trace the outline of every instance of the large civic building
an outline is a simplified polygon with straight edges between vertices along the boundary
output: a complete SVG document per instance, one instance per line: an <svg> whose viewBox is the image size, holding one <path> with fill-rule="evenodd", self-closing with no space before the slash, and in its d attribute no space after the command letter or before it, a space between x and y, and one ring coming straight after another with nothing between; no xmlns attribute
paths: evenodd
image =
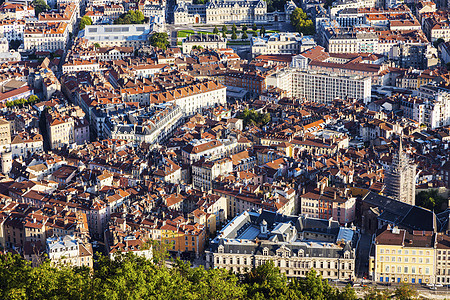
<svg viewBox="0 0 450 300"><path fill-rule="evenodd" d="M132 47L137 48L148 44L148 36L152 30L152 25L146 24L126 24L122 25L89 25L85 28L83 37L91 44L98 44L102 47L112 46L125 47Z"/></svg>
<svg viewBox="0 0 450 300"><path fill-rule="evenodd" d="M178 2L174 12L174 25L191 24L238 24L242 23L251 24L255 23L258 24L269 22L290 22L289 17L293 10L297 7L292 0L285 3L284 12L279 12L267 13L267 2L263 0L213 0L205 4L194 4L189 1L176 1Z"/></svg>
<svg viewBox="0 0 450 300"><path fill-rule="evenodd" d="M354 277L355 261L355 248L357 237L355 231L349 228L341 227L337 221L319 219L302 216L301 217L284 215L269 211L262 210L262 212L246 211L234 218L218 235L212 242L206 252L206 267L211 268L225 268L234 272L243 273L247 270L261 265L272 260L276 266L289 277L303 277L313 268L326 279L350 279Z"/></svg>

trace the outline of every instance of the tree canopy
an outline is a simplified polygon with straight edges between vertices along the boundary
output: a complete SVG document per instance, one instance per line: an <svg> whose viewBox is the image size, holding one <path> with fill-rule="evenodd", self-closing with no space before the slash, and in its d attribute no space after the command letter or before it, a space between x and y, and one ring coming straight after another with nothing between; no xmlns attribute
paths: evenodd
<svg viewBox="0 0 450 300"><path fill-rule="evenodd" d="M267 8L268 12L280 11L284 11L284 5L286 4L286 0L266 0L267 4Z"/></svg>
<svg viewBox="0 0 450 300"><path fill-rule="evenodd" d="M48 11L50 8L44 0L35 0L32 2L35 9L35 12L36 18L40 13Z"/></svg>
<svg viewBox="0 0 450 300"><path fill-rule="evenodd" d="M270 122L270 114L268 113L265 114L257 112L256 111L252 109L252 110L245 109L245 110L241 112L238 116L238 118L242 119L245 127L250 124L253 124L259 127L265 125L269 122Z"/></svg>
<svg viewBox="0 0 450 300"><path fill-rule="evenodd" d="M309 35L314 34L315 30L313 22L308 17L306 13L300 8L296 8L292 13L290 17L291 21L291 24L295 27L297 31L306 35Z"/></svg>
<svg viewBox="0 0 450 300"><path fill-rule="evenodd" d="M138 10L131 10L121 15L121 16L113 22L116 24L143 24L145 20L145 18L142 12Z"/></svg>
<svg viewBox="0 0 450 300"><path fill-rule="evenodd" d="M193 268L187 263L177 260L170 269L159 262L155 262L129 253L116 255L114 260L101 255L95 262L93 271L87 268L67 267L56 268L46 261L38 267L34 268L17 254L0 254L0 299L8 300L17 299L90 299L94 300L107 299L115 300L124 299L216 299L220 300L249 299L261 300L265 299L298 300L316 299L321 300L351 300L358 299L353 288L348 286L340 290L332 286L312 269L304 278L288 280L271 261L255 268L244 274L241 279L236 275L223 269L212 269L206 270L202 267ZM366 291L363 299L387 299L393 296L397 299L413 299L417 293L409 286L401 285L394 291L380 291L372 289Z"/></svg>
<svg viewBox="0 0 450 300"><path fill-rule="evenodd" d="M169 45L168 34L164 32L155 32L150 36L149 41L152 46L162 49L167 49L167 48Z"/></svg>
<svg viewBox="0 0 450 300"><path fill-rule="evenodd" d="M438 191L435 189L431 189L433 190L423 191L419 192L416 196L416 205L432 210L439 212L443 211L446 207L446 199L438 194Z"/></svg>
<svg viewBox="0 0 450 300"><path fill-rule="evenodd" d="M80 19L79 28L80 30L84 29L86 25L92 25L92 19L88 16L84 16Z"/></svg>
<svg viewBox="0 0 450 300"><path fill-rule="evenodd" d="M35 95L30 95L27 99L23 98L12 101L9 101L5 103L6 107L10 107L17 106L22 107L25 105L31 105L36 103L40 101L40 99Z"/></svg>

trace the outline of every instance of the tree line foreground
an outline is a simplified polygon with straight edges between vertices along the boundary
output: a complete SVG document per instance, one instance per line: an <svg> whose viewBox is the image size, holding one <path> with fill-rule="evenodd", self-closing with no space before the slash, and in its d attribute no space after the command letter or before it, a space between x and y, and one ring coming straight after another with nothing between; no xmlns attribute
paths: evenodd
<svg viewBox="0 0 450 300"><path fill-rule="evenodd" d="M222 269L212 269L206 270L201 267L193 268L187 263L177 260L172 267L166 267L162 261L152 261L134 255L130 253L120 254L113 260L101 255L96 261L92 271L88 268L66 267L55 268L48 261L35 268L31 267L30 263L18 255L8 253L0 255L0 299L111 299L208 299L212 300L219 299L288 299L292 300L301 299L326 299L347 300L358 299L354 289L348 286L341 290L331 285L312 269L305 278L288 280L272 262L259 266L243 275L239 276ZM416 299L416 292L408 286L404 285L394 291L371 289L366 290L364 299Z"/></svg>

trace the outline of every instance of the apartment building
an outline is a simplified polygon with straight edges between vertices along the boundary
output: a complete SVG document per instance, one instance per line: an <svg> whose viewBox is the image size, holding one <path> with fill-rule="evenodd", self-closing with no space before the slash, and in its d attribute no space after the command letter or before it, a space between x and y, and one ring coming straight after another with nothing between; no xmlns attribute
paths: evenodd
<svg viewBox="0 0 450 300"><path fill-rule="evenodd" d="M317 188L300 196L301 214L307 215L313 217L323 219L331 219L336 220L343 225L349 223L354 222L356 218L356 197L352 195L351 191L347 188L339 188L327 187L322 184Z"/></svg>
<svg viewBox="0 0 450 300"><path fill-rule="evenodd" d="M67 31L72 32L77 20L79 14L78 12L79 8L78 4L72 3L62 4L59 8L58 12L53 11L40 13L38 17L38 23L61 22L67 24Z"/></svg>
<svg viewBox="0 0 450 300"><path fill-rule="evenodd" d="M339 33L334 35L327 40L326 47L330 53L376 53L378 44L378 37L376 33L372 32L345 32L343 33Z"/></svg>
<svg viewBox="0 0 450 300"><path fill-rule="evenodd" d="M74 131L75 121L73 117L58 114L57 112L53 114L47 114L47 124L48 136L49 142L51 149L61 148L70 144L74 143L75 139L74 138Z"/></svg>
<svg viewBox="0 0 450 300"><path fill-rule="evenodd" d="M154 171L152 175L156 178L160 178L161 180L175 184L179 184L181 181L181 167L171 160L171 159L164 157L163 160L162 164L158 166L157 167L156 171Z"/></svg>
<svg viewBox="0 0 450 300"><path fill-rule="evenodd" d="M443 88L438 87L434 85L429 84L427 85L422 85L419 89L419 98L423 99L424 103L424 107L423 121L418 121L425 124L432 129L445 126L450 125L450 90Z"/></svg>
<svg viewBox="0 0 450 300"><path fill-rule="evenodd" d="M132 47L136 49L148 44L148 37L152 30L152 26L148 24L126 24L122 25L89 25L85 28L83 37L87 40L89 44L98 44L102 47L110 47L114 46L125 47Z"/></svg>
<svg viewBox="0 0 450 300"><path fill-rule="evenodd" d="M297 54L301 52L305 51L316 46L314 39L302 35L298 33L284 32L274 33L268 34L263 37L253 37L251 41L251 52L253 57L258 55L271 54L271 55L278 54Z"/></svg>
<svg viewBox="0 0 450 300"><path fill-rule="evenodd" d="M47 238L46 243L46 250L49 259L52 265L59 266L86 267L93 268L93 251L91 243L84 243L72 235L66 235L64 236L56 236Z"/></svg>
<svg viewBox="0 0 450 300"><path fill-rule="evenodd" d="M189 54L194 46L199 46L206 49L223 49L227 48L226 46L227 40L219 35L211 34L193 34L195 35L190 35L184 39L183 38L182 45L182 50L184 54Z"/></svg>
<svg viewBox="0 0 450 300"><path fill-rule="evenodd" d="M187 164L191 164L199 160L203 157L210 157L211 159L218 158L222 157L222 156L225 151L224 149L225 147L223 143L217 140L193 140L182 149L182 156L183 162Z"/></svg>
<svg viewBox="0 0 450 300"><path fill-rule="evenodd" d="M439 284L450 284L450 236L443 234L438 234L436 242L436 280L435 282Z"/></svg>
<svg viewBox="0 0 450 300"><path fill-rule="evenodd" d="M120 47L114 46L112 47L104 47L98 48L96 52L96 56L99 61L105 61L122 60L126 58L126 57L130 57L134 55L134 49L131 47Z"/></svg>
<svg viewBox="0 0 450 300"><path fill-rule="evenodd" d="M258 95L264 93L266 90L266 79L263 75L256 73L252 72L238 71L231 71L219 76L222 78L222 83L227 86L243 88L250 92Z"/></svg>
<svg viewBox="0 0 450 300"><path fill-rule="evenodd" d="M35 133L30 134L24 131L24 132L19 133L12 138L11 144L11 148L12 158L22 157L26 158L29 156L43 151L43 138L41 134Z"/></svg>
<svg viewBox="0 0 450 300"><path fill-rule="evenodd" d="M377 282L416 283L416 284L427 283L435 283L435 257L436 233L427 231L417 231L409 232L403 229L387 225L377 231L374 243L373 252L370 259L369 268L372 272L372 278Z"/></svg>
<svg viewBox="0 0 450 300"><path fill-rule="evenodd" d="M9 1L5 1L0 7L0 19L20 20L24 19L28 17L34 17L35 15L35 10L33 6L27 4L29 4L30 3L13 3Z"/></svg>
<svg viewBox="0 0 450 300"><path fill-rule="evenodd" d="M125 113L112 113L109 119L108 117L104 124L104 133L105 137L115 139L121 139L129 141L132 141L137 144L144 142L151 144L161 143L167 139L179 126L183 116L182 108L172 103L154 105L151 109L146 110L142 109L138 110L132 110ZM130 122L126 122L127 118Z"/></svg>
<svg viewBox="0 0 450 300"><path fill-rule="evenodd" d="M128 102L138 102L144 105L147 105L161 103L174 103L181 108L184 116L189 116L201 111L202 109L219 105L224 105L226 102L226 87L219 83L209 80L202 82L194 82L184 87L178 88L164 92L160 92L151 87L121 89L121 94L124 100Z"/></svg>
<svg viewBox="0 0 450 300"><path fill-rule="evenodd" d="M450 13L446 11L439 11L435 12L427 13L423 15L423 25L424 31L428 39L432 42L439 40L437 39L442 39L445 41L450 41L450 22L448 19Z"/></svg>
<svg viewBox="0 0 450 300"><path fill-rule="evenodd" d="M305 99L309 101L321 103L330 103L335 99L353 99L362 101L366 104L370 102L371 98L371 78L369 77L337 75L332 73L320 73L312 71L308 71L294 70L293 73L292 93L293 97Z"/></svg>
<svg viewBox="0 0 450 300"><path fill-rule="evenodd" d="M207 191L213 189L213 181L220 175L227 175L233 173L233 164L231 158L223 158L218 160L208 161L202 160L195 162L192 166L192 175L194 189L195 188Z"/></svg>
<svg viewBox="0 0 450 300"><path fill-rule="evenodd" d="M46 51L53 52L57 50L65 50L69 37L69 32L67 23L61 22L49 22L47 23L31 23L27 25L24 31L24 50Z"/></svg>
<svg viewBox="0 0 450 300"><path fill-rule="evenodd" d="M217 237L210 243L210 247L206 251L206 268L223 268L238 273L242 273L271 261L288 277L294 278L299 277L304 277L311 269L315 269L324 279L346 280L354 278L355 260L355 232L349 228L340 227L338 222L330 220L324 220L307 217L288 216L262 210L261 213L244 211L221 230Z"/></svg>
<svg viewBox="0 0 450 300"><path fill-rule="evenodd" d="M0 36L4 37L10 42L14 40L22 41L24 40L25 22L24 20L14 19L3 19L1 20L0 21Z"/></svg>

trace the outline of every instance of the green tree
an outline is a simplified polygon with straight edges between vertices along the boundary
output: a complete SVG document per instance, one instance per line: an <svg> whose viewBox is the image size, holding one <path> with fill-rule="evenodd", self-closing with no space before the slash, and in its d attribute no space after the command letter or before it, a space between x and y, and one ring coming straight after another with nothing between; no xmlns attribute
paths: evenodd
<svg viewBox="0 0 450 300"><path fill-rule="evenodd" d="M231 39L233 40L237 39L237 35L236 32L232 32Z"/></svg>
<svg viewBox="0 0 450 300"><path fill-rule="evenodd" d="M141 11L137 10L131 10L123 14L117 19L113 22L116 24L143 24L145 20L145 17Z"/></svg>
<svg viewBox="0 0 450 300"><path fill-rule="evenodd" d="M219 32L218 28L217 27L216 25L213 31L214 34L218 34Z"/></svg>
<svg viewBox="0 0 450 300"><path fill-rule="evenodd" d="M407 300L416 299L417 297L417 291L415 290L409 285L402 283L400 286L395 289L394 294L395 299L400 300Z"/></svg>
<svg viewBox="0 0 450 300"><path fill-rule="evenodd" d="M432 210L436 210L434 211L439 212L446 208L446 199L438 194L438 192L435 188L430 190L424 191L419 192L416 197L416 205Z"/></svg>
<svg viewBox="0 0 450 300"><path fill-rule="evenodd" d="M304 11L300 8L296 8L292 13L290 17L291 21L291 24L295 27L298 32L308 35L314 34L315 30L313 22L308 18L307 14L303 12Z"/></svg>
<svg viewBox="0 0 450 300"><path fill-rule="evenodd" d="M160 33L161 32L155 32L150 36L149 41L152 46L166 50L169 45L170 44L168 40L168 34L164 32Z"/></svg>
<svg viewBox="0 0 450 300"><path fill-rule="evenodd" d="M245 32L249 29L248 28L245 24L242 26L242 31Z"/></svg>
<svg viewBox="0 0 450 300"><path fill-rule="evenodd" d="M284 274L281 274L279 269L275 267L273 262L270 261L253 269L245 275L244 283L248 284L247 293L247 298L252 299L277 299L284 298L288 291L288 283L286 278Z"/></svg>
<svg viewBox="0 0 450 300"><path fill-rule="evenodd" d="M338 298L341 300L357 300L358 298L355 291L351 286L349 283L339 294Z"/></svg>
<svg viewBox="0 0 450 300"><path fill-rule="evenodd" d="M251 34L255 37L257 37L257 31L253 31L253 34Z"/></svg>
<svg viewBox="0 0 450 300"><path fill-rule="evenodd" d="M368 288L366 288L364 292L364 300L388 300L391 298L391 294L388 289L380 290L379 289L372 287Z"/></svg>
<svg viewBox="0 0 450 300"><path fill-rule="evenodd" d="M35 14L37 18L40 13L48 11L50 8L44 0L34 0L32 3L35 9Z"/></svg>
<svg viewBox="0 0 450 300"><path fill-rule="evenodd" d="M264 26L262 25L260 30L260 34L263 38L265 35L266 31Z"/></svg>
<svg viewBox="0 0 450 300"><path fill-rule="evenodd" d="M222 32L222 36L223 38L227 38L227 36L226 32Z"/></svg>
<svg viewBox="0 0 450 300"><path fill-rule="evenodd" d="M92 25L92 23L93 23L91 18L90 17L85 15L86 16L84 16L80 19L79 28L80 30L84 29L86 25Z"/></svg>
<svg viewBox="0 0 450 300"><path fill-rule="evenodd" d="M227 26L225 25L223 25L221 29L222 33L227 33Z"/></svg>
<svg viewBox="0 0 450 300"><path fill-rule="evenodd" d="M244 32L243 30L242 34L241 39L248 39L248 36L245 30Z"/></svg>
<svg viewBox="0 0 450 300"><path fill-rule="evenodd" d="M96 48L100 48L100 44L98 43L94 43L94 47Z"/></svg>
<svg viewBox="0 0 450 300"><path fill-rule="evenodd" d="M253 31L257 31L257 25L254 23L253 22L252 29Z"/></svg>
<svg viewBox="0 0 450 300"><path fill-rule="evenodd" d="M249 124L253 124L257 126L261 126L265 125L270 122L270 114L268 113L264 114L257 112L254 109L250 110L246 109L239 114L238 113L238 118L242 119L244 124L244 127L248 126Z"/></svg>
<svg viewBox="0 0 450 300"><path fill-rule="evenodd" d="M27 100L28 103L30 104L34 104L40 101L39 97L35 95L30 95Z"/></svg>
<svg viewBox="0 0 450 300"><path fill-rule="evenodd" d="M232 32L237 32L237 28L235 24L233 24L232 27Z"/></svg>

